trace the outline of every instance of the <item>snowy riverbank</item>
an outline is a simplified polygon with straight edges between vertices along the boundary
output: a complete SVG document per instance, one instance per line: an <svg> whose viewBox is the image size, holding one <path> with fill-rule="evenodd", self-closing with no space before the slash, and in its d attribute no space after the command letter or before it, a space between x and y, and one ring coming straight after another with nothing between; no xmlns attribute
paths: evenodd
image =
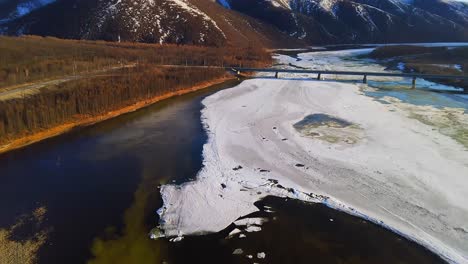
<svg viewBox="0 0 468 264"><path fill-rule="evenodd" d="M243 82L237 87L219 92L205 99L202 118L209 135L208 143L203 147L204 167L195 181L180 185L164 185L161 190L165 205L161 210L161 227L167 236L178 236L207 232L215 232L223 229L240 217L257 210L253 203L266 195L286 196L314 202L323 202L333 207L370 219L420 243L436 252L448 260L461 263L468 262L468 153L463 146L453 139L440 133L432 127L409 117L407 113L394 104L383 104L363 94L356 84L295 80L254 79ZM312 114L324 114L344 120L354 125L341 127L330 124L309 127L308 135L292 126Z"/></svg>

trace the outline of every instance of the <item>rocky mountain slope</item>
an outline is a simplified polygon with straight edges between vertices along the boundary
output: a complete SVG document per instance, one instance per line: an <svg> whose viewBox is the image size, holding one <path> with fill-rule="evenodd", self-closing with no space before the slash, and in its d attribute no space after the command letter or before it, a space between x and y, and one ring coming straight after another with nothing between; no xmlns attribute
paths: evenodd
<svg viewBox="0 0 468 264"><path fill-rule="evenodd" d="M450 0L0 0L0 30L7 34L26 34L49 35L68 38L77 38L166 43L176 43L219 46L228 43L244 44L248 42L265 44L271 46L287 46L305 44L360 43L459 41L468 41L468 4Z"/></svg>
<svg viewBox="0 0 468 264"><path fill-rule="evenodd" d="M219 0L219 3L226 7L249 15L271 24L294 37L305 40L310 43L328 43L411 42L440 41L468 41L468 4L450 0L273 0L269 1L263 0Z"/></svg>
<svg viewBox="0 0 468 264"><path fill-rule="evenodd" d="M38 5L21 15L15 12L19 9L10 7L34 1L13 1L3 0L0 4L1 9L8 4L11 11L6 16L0 17L0 27L3 33L15 35L20 34L31 34L66 38L95 39L131 41L157 43L170 43L220 46L229 43L261 43L272 47L281 42L291 42L298 46L298 41L270 26L255 19L224 8L213 1L207 0L66 0L41 0L42 6Z"/></svg>

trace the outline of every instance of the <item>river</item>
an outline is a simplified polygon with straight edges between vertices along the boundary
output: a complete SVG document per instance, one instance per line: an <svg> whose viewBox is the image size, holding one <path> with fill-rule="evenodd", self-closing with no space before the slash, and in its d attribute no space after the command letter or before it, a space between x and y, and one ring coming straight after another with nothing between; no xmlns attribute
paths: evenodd
<svg viewBox="0 0 468 264"><path fill-rule="evenodd" d="M30 215L37 207L44 207L46 211L44 223L39 228L31 227L22 228L15 234L20 240L32 236L32 232L47 230L47 240L38 250L39 263L82 263L91 257L91 249L94 239L113 230L119 233L126 229L147 241L149 231L157 222L156 210L161 204L157 187L162 183L170 181L184 181L195 176L201 165L201 150L206 138L200 121L201 99L223 87L234 86L233 82L163 101L151 106L90 127L83 128L0 156L0 206L2 210L0 221L0 228L10 228L24 215ZM133 212L126 217L125 212Z"/></svg>
<svg viewBox="0 0 468 264"><path fill-rule="evenodd" d="M153 240L149 238L149 233L159 222L156 210L163 205L158 186L168 183L179 183L194 180L202 165L202 148L208 138L200 121L203 99L221 89L235 86L238 82L232 81L200 91L159 102L152 106L88 127L82 128L0 156L0 230L8 234L0 242L13 247L8 256L0 256L0 263L44 263L168 263L253 263L308 263L314 259L322 263L393 263L397 261L404 263L441 263L441 259L421 246L368 221L329 208L324 205L307 203L283 198L268 197L256 204L260 211L248 217L264 217L263 230L243 237L228 235L237 228L232 224L221 232L197 236L189 236L176 243L164 238ZM242 248L243 254L232 254Z"/></svg>

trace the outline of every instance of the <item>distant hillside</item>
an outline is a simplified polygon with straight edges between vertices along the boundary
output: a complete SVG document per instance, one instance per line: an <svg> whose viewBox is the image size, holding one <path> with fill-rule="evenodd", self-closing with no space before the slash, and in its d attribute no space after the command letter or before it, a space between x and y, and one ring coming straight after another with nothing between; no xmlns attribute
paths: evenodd
<svg viewBox="0 0 468 264"><path fill-rule="evenodd" d="M241 45L250 42L272 47L286 47L316 44L414 42L468 41L468 4L450 0L0 0L0 31L5 34L18 35L22 34L49 35L65 38L133 41L138 42L187 44L221 46L230 43Z"/></svg>
<svg viewBox="0 0 468 264"><path fill-rule="evenodd" d="M0 18L2 31L9 35L29 34L79 39L96 39L118 41L128 41L154 43L168 43L219 46L229 43L240 44L245 44L249 42L270 46L282 46L278 43L288 43L298 46L299 42L275 28L250 17L223 8L214 1L204 0L54 0L29 1L19 0L5 0L0 3L0 10L5 10ZM32 7L27 10L17 11L27 3Z"/></svg>
<svg viewBox="0 0 468 264"><path fill-rule="evenodd" d="M259 19L276 27L287 34L314 44L345 43L425 42L456 41L468 41L468 5L464 3L450 0L273 0L269 1L259 0L218 0L225 8L233 9Z"/></svg>

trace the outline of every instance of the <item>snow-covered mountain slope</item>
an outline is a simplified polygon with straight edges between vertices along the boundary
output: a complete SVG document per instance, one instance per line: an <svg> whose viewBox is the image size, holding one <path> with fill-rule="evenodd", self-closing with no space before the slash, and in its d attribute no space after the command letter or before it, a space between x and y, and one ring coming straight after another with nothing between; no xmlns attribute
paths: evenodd
<svg viewBox="0 0 468 264"><path fill-rule="evenodd" d="M283 40L295 43L299 42L282 33L273 27L262 23L255 19L224 8L211 0L56 0L51 3L21 16L4 21L0 26L3 32L9 34L25 34L48 35L69 38L76 38L132 41L156 43L172 43L206 45L223 45L230 42L247 44L251 42L260 42L270 46L275 46L274 43ZM12 5L14 1L4 0ZM43 2L52 0L40 0Z"/></svg>
<svg viewBox="0 0 468 264"><path fill-rule="evenodd" d="M233 9L272 24L281 30L297 38L304 39L312 43L335 43L368 42L437 41L466 41L468 37L468 5L462 2L447 0L267 0L224 0L224 6L228 6Z"/></svg>
<svg viewBox="0 0 468 264"><path fill-rule="evenodd" d="M460 41L468 41L468 5L462 2L447 0L0 0L0 32L11 34L26 34L49 35L61 37L165 43L178 43L204 45L223 45L230 42L241 44L262 42L270 46L289 46L301 43L309 44L411 42Z"/></svg>
<svg viewBox="0 0 468 264"><path fill-rule="evenodd" d="M213 44L220 44L226 40L226 35L219 27L216 22L205 13L195 6L185 0L145 0L141 1L127 0L100 0L98 6L94 12L89 24L83 28L82 35L86 38L99 38L117 29L117 37L139 41L163 43L169 42L182 43Z"/></svg>

